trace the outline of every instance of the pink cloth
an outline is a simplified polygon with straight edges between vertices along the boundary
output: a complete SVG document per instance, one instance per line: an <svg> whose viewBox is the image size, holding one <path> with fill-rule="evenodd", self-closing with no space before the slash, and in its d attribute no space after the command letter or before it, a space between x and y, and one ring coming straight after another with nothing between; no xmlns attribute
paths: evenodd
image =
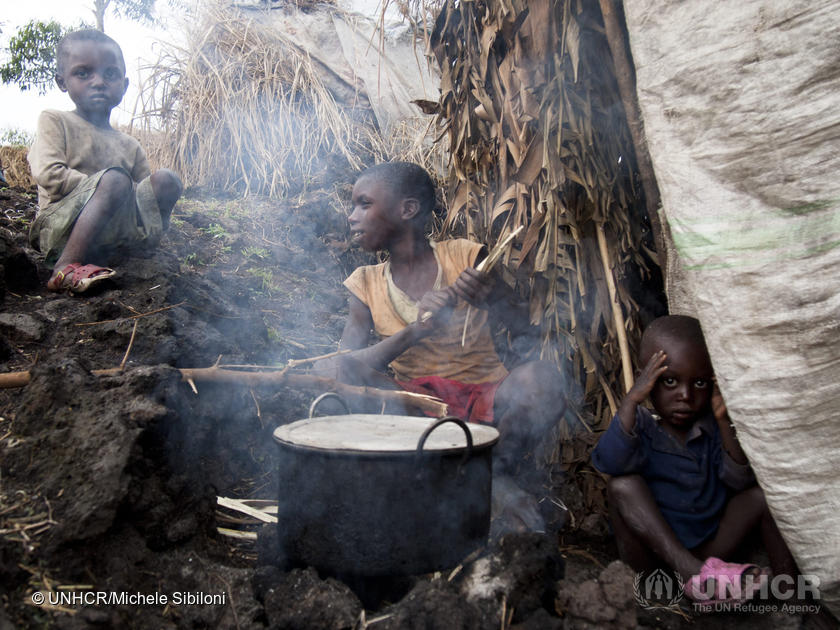
<svg viewBox="0 0 840 630"><path fill-rule="evenodd" d="M494 400L496 392L503 379L484 383L469 384L437 376L426 376L404 381L396 381L403 389L410 392L430 395L438 397L448 405L450 414L467 421L488 424L492 424L494 419Z"/></svg>

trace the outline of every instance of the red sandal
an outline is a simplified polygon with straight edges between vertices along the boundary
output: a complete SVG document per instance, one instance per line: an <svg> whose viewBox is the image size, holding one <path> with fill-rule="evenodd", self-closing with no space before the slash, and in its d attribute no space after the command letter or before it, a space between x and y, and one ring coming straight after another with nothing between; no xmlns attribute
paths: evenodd
<svg viewBox="0 0 840 630"><path fill-rule="evenodd" d="M52 285L48 282L47 289L55 292L67 289L72 293L82 293L86 291L94 284L112 277L117 273L112 269L90 264L85 266L80 263L72 263L67 265L54 276Z"/></svg>

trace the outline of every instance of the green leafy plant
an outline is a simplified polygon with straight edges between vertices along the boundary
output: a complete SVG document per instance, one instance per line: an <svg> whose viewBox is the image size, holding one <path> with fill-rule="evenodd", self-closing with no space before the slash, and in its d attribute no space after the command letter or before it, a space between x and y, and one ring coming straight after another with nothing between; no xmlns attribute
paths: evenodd
<svg viewBox="0 0 840 630"><path fill-rule="evenodd" d="M8 127L0 130L0 146L30 146L34 140L34 134L18 127Z"/></svg>
<svg viewBox="0 0 840 630"><path fill-rule="evenodd" d="M59 41L67 31L62 25L53 20L47 22L32 20L19 28L10 40L7 52L9 57L0 67L0 81L6 84L17 84L22 91L34 88L44 95L53 84L56 63L55 50Z"/></svg>

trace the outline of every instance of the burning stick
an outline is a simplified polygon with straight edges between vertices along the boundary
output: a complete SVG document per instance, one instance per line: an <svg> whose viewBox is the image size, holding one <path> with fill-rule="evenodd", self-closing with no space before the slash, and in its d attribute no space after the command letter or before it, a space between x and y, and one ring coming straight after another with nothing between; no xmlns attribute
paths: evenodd
<svg viewBox="0 0 840 630"><path fill-rule="evenodd" d="M523 230L525 226L521 225L500 242L496 244L485 259L480 262L476 269L479 272L485 275L489 274L510 246L517 235ZM468 305L461 340L461 346L464 347L467 332L471 314L471 305Z"/></svg>

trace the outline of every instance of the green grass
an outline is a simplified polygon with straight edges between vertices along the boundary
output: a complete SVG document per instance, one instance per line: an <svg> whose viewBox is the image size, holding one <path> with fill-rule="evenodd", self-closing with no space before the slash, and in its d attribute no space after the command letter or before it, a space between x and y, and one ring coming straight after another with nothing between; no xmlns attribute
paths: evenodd
<svg viewBox="0 0 840 630"><path fill-rule="evenodd" d="M206 235L210 236L214 239L228 239L230 235L223 226L217 223L212 223L209 227L203 228L199 228L199 231Z"/></svg>
<svg viewBox="0 0 840 630"><path fill-rule="evenodd" d="M257 258L263 260L269 259L270 254L269 250L265 248L261 247L253 246L247 246L241 250L241 254L246 258Z"/></svg>
<svg viewBox="0 0 840 630"><path fill-rule="evenodd" d="M269 295L280 290L281 287L275 282L272 270L267 268L249 267L246 271L246 273L261 279L261 290Z"/></svg>

